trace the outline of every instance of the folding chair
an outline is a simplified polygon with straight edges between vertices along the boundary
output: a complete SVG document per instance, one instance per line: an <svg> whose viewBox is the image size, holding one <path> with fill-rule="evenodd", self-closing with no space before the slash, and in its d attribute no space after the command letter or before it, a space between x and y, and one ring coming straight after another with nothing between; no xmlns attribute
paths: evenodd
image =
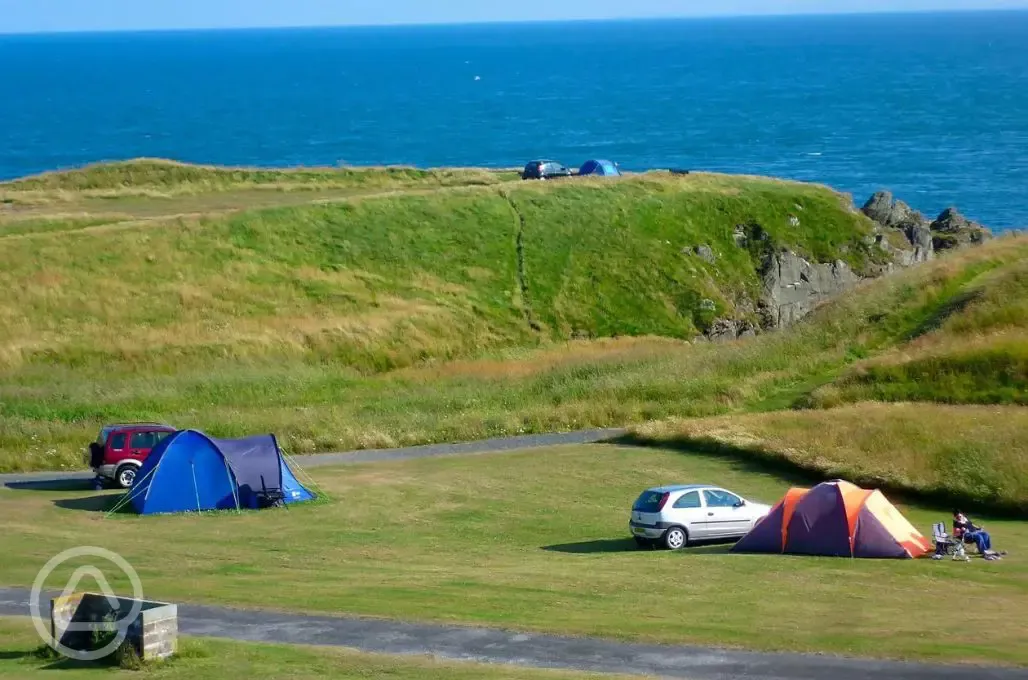
<svg viewBox="0 0 1028 680"><path fill-rule="evenodd" d="M261 477L262 490L256 494L258 503L258 508L262 509L283 507L287 507L285 503L285 495L281 489L276 487L268 488L265 482L263 474Z"/></svg>
<svg viewBox="0 0 1028 680"><path fill-rule="evenodd" d="M951 536L946 530L946 524L943 522L933 524L933 539L935 543L936 550L933 559L938 560L942 559L948 555L952 555L953 561L969 561L970 557L967 554L964 542L962 539Z"/></svg>

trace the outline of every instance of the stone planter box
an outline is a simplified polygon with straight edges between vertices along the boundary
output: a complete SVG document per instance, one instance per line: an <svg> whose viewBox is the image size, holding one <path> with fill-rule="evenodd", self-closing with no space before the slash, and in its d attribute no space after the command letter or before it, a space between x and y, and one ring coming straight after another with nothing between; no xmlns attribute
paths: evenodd
<svg viewBox="0 0 1028 680"><path fill-rule="evenodd" d="M51 634L56 641L70 649L78 651L88 651L93 648L93 630L67 630L70 624L101 624L108 620L121 621L130 615L135 605L140 607L137 615L128 625L125 641L134 647L141 660L148 661L168 658L176 652L178 632L177 606L173 604L116 597L117 607L104 595L92 593L75 593L51 600Z"/></svg>

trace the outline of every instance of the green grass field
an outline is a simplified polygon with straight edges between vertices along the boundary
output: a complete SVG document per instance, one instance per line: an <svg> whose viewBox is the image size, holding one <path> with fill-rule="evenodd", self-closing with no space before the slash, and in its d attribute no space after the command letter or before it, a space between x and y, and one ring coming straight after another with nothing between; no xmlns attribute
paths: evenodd
<svg viewBox="0 0 1028 680"><path fill-rule="evenodd" d="M53 677L55 671L60 671L58 677L68 680L91 680L95 678L114 678L120 680L143 677L173 680L222 680L226 678L288 678L296 680L391 678L398 680L584 680L601 677L617 679L622 676L583 674L466 663L446 662L428 658L363 654L346 650L247 644L187 638L181 639L179 655L171 661L146 666L142 671L123 670L66 660L52 661L38 654L40 641L28 619L0 618L0 678L16 679Z"/></svg>
<svg viewBox="0 0 1028 680"><path fill-rule="evenodd" d="M333 502L277 512L168 517L103 516L110 499L91 492L0 490L0 514L5 518L4 549L0 555L0 583L30 585L40 565L60 550L85 542L117 550L138 569L149 598L459 623L625 639L967 662L1028 664L1028 634L1021 615L1028 603L1028 524L976 515L992 531L996 545L1014 556L1000 562L875 561L734 555L724 546L701 547L680 553L636 550L627 533L627 512L638 493L649 485L674 482L716 482L758 501L773 502L797 479L780 477L758 461L633 447L590 446L547 449L486 457L478 456L314 470L315 479L333 496ZM908 517L923 530L948 517L947 509L904 504ZM953 617L952 593L975 592L974 603ZM76 565L68 565L52 577L58 587Z"/></svg>

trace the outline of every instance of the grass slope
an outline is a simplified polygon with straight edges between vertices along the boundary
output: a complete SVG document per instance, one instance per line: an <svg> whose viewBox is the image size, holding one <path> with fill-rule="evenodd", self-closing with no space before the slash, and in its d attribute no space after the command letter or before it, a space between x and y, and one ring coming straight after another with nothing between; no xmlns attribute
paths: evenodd
<svg viewBox="0 0 1028 680"><path fill-rule="evenodd" d="M109 313L92 291L81 290L81 303L110 316L114 328L90 324L93 333L122 345L121 355L103 351L90 335L79 335L79 349L44 350L26 364L23 353L12 357L0 380L0 470L52 469L79 465L79 451L102 421L161 419L228 437L272 429L293 452L340 450L629 423L678 416L698 416L788 408L798 404L833 405L866 398L853 384L854 376L879 357L920 359L923 353L903 351L929 339L962 352L1015 335L1019 313L1005 314L1022 299L1003 295L1006 276L1022 267L1028 252L1028 238L1003 239L870 284L843 296L791 330L725 345L693 344L662 338L628 338L554 343L531 350L537 341L516 311L487 322L470 310L461 295L450 298L450 322L434 337L400 314L403 330L394 336L384 318L372 326L366 317L341 315L335 334L349 339L333 345L314 332L286 348L275 343L304 324L329 323L313 302L302 315L301 299L287 280L302 288L304 271L282 267L278 287L268 287L265 299L246 298L239 304L259 306L288 296L290 315L265 317L249 325L252 341L211 313L205 323L181 324L150 348L116 332L120 306L110 301ZM356 374L353 356L370 365L397 365L417 359L426 337L437 353L444 339L453 357L467 351L473 358L423 362L418 366L376 375ZM215 278L191 293L204 301L181 315L202 319L206 305L217 305L237 282ZM999 320L969 339L956 333L963 321L990 310L986 316ZM941 383L945 373L891 384L893 391L905 385L903 396ZM506 329L507 336L492 336L497 349L475 344L475 328ZM960 397L978 403L996 402L994 383ZM983 287L991 292L973 305L954 306L951 301ZM198 338L235 338L235 343L205 348ZM40 283L39 319L52 308ZM51 337L82 325L78 322L54 326ZM517 261L506 260L506 276L516 280ZM14 322L0 328L11 337L20 327ZM264 277L271 271L266 264L253 269ZM505 342L528 344L501 350ZM501 292L486 282L479 290ZM1022 351L1016 341L1006 350Z"/></svg>
<svg viewBox="0 0 1028 680"><path fill-rule="evenodd" d="M145 666L143 671L119 670L92 664L63 660L54 661L40 653L40 641L29 619L0 618L0 678L45 678L53 676L53 671L61 671L59 677L65 680L117 679L122 680L141 677L174 680L220 680L224 678L288 678L292 680L319 680L326 677L353 680L372 678L394 678L398 680L580 680L602 677L622 677L440 661L436 659L416 657L395 657L357 653L351 650L259 644L248 644L180 637L178 655L170 661Z"/></svg>
<svg viewBox="0 0 1028 680"><path fill-rule="evenodd" d="M930 309L930 313L902 340L909 340L880 356L858 365L834 385L815 394L815 401L828 402L839 400L854 401L862 399L934 401L948 403L984 403L1028 405L1028 259L1022 255L1005 265L976 272L979 265L973 264L949 277L942 286L944 292Z"/></svg>
<svg viewBox="0 0 1028 680"><path fill-rule="evenodd" d="M311 471L335 502L274 512L167 517L101 516L110 499L90 491L0 490L0 516L4 517L4 550L0 552L0 583L27 587L49 557L84 540L119 552L137 568L148 596L167 600L499 626L507 628L637 640L918 659L1028 665L1028 633L1022 617L1028 597L1028 524L975 514L991 531L996 545L1013 556L997 563L823 559L729 554L727 546L700 547L680 553L636 550L626 530L630 505L642 488L661 483L718 482L756 501L773 502L790 486L811 480L779 476L758 460L739 460L682 451L608 446L554 448L500 455L421 460ZM902 505L903 512L923 531L947 516L948 508ZM953 615L953 600L938 593L974 592L974 604ZM61 587L77 564L65 564L46 585Z"/></svg>
<svg viewBox="0 0 1028 680"><path fill-rule="evenodd" d="M808 471L820 478L842 478L872 487L895 489L970 507L1001 509L1028 515L1028 409L1005 406L950 406L926 404L892 404L870 403L819 411L789 411L695 420L672 420L635 427L633 436L649 444L698 449L742 459L758 459Z"/></svg>

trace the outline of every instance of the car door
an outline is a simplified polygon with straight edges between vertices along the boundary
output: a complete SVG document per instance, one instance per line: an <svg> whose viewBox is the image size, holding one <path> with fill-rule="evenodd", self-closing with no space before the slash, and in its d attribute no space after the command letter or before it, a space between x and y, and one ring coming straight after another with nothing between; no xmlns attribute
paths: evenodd
<svg viewBox="0 0 1028 680"><path fill-rule="evenodd" d="M681 495L673 504L670 513L671 521L686 528L688 532L690 540L701 540L708 537L709 530L706 520L706 512L699 491L690 491Z"/></svg>
<svg viewBox="0 0 1028 680"><path fill-rule="evenodd" d="M150 430L137 430L132 432L130 439L129 452L130 456L134 459L140 461L144 460L149 454L156 444L157 438L157 433Z"/></svg>
<svg viewBox="0 0 1028 680"><path fill-rule="evenodd" d="M706 508L706 517L708 534L709 538L723 538L743 536L750 530L752 524L749 511L745 508L740 497L722 489L708 489L703 491L704 501Z"/></svg>
<svg viewBox="0 0 1028 680"><path fill-rule="evenodd" d="M128 438L128 434L124 432L113 432L108 436L107 449L103 461L105 465L116 465L130 456L130 452Z"/></svg>

